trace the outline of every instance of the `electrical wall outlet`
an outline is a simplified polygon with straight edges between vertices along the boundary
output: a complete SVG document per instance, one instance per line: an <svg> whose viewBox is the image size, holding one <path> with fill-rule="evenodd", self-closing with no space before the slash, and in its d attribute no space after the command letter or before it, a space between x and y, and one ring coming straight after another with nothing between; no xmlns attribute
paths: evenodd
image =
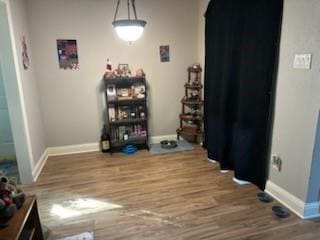
<svg viewBox="0 0 320 240"><path fill-rule="evenodd" d="M276 155L272 155L271 159L271 163L273 168L280 172L281 170L282 165L282 161L280 157Z"/></svg>
<svg viewBox="0 0 320 240"><path fill-rule="evenodd" d="M312 56L311 54L296 54L294 58L294 68L297 69L309 69L311 68L311 64Z"/></svg>

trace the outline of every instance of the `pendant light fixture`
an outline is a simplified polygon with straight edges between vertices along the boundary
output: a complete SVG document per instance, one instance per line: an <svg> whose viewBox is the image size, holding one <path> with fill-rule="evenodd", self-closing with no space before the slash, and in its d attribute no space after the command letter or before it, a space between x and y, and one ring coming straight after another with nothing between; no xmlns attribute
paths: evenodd
<svg viewBox="0 0 320 240"><path fill-rule="evenodd" d="M143 32L146 21L137 19L137 16L135 4L135 0L127 0L128 19L123 19L117 20L118 10L119 10L120 0L118 0L114 18L114 20L112 23L113 27L114 27L117 34L121 39L125 41L132 42L138 40L141 36ZM130 3L131 1L131 6L133 10L134 15L134 19L131 19L130 12Z"/></svg>

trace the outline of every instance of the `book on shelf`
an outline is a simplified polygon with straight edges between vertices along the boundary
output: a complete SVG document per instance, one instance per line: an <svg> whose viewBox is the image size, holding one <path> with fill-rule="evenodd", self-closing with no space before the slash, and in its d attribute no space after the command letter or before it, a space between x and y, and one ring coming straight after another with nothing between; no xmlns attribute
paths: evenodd
<svg viewBox="0 0 320 240"><path fill-rule="evenodd" d="M110 105L108 109L108 113L109 119L110 122L114 122L116 119L116 114L115 107L114 105Z"/></svg>
<svg viewBox="0 0 320 240"><path fill-rule="evenodd" d="M111 137L110 135L111 139L112 140L116 140L118 138L117 133L117 129L115 129L111 128L111 135L110 133Z"/></svg>
<svg viewBox="0 0 320 240"><path fill-rule="evenodd" d="M107 97L108 101L112 101L117 99L116 86L114 84L111 84L107 85Z"/></svg>
<svg viewBox="0 0 320 240"><path fill-rule="evenodd" d="M119 126L118 129L118 138L116 139L120 140L123 140L123 137L126 131L126 126Z"/></svg>

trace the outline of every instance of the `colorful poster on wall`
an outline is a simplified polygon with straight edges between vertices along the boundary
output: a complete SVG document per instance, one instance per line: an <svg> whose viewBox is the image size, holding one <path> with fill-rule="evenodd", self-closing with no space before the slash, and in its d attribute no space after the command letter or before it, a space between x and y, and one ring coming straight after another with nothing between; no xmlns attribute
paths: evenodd
<svg viewBox="0 0 320 240"><path fill-rule="evenodd" d="M170 50L169 45L162 45L164 46L160 46L160 58L161 62L169 62L170 60Z"/></svg>
<svg viewBox="0 0 320 240"><path fill-rule="evenodd" d="M75 40L58 39L57 42L58 57L60 70L61 69L79 70L79 64L77 46L77 41Z"/></svg>
<svg viewBox="0 0 320 240"><path fill-rule="evenodd" d="M29 67L30 62L28 52L25 36L23 35L21 38L22 55L22 62L24 70L27 70Z"/></svg>

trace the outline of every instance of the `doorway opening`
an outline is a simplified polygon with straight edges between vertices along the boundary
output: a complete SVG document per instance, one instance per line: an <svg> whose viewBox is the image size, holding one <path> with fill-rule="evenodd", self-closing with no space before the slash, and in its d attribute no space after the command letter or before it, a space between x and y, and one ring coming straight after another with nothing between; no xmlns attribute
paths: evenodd
<svg viewBox="0 0 320 240"><path fill-rule="evenodd" d="M16 180L24 184L29 184L34 182L34 178L32 172L32 155L25 108L24 103L22 85L15 39L10 6L10 3L0 0L0 63L1 77L0 81L1 87L1 100L0 133L0 160L1 164L0 168L4 173L16 178Z"/></svg>
<svg viewBox="0 0 320 240"><path fill-rule="evenodd" d="M8 107L3 78L1 68L0 69L0 171L10 178L15 178L19 183L19 176L15 149L12 132L10 120Z"/></svg>

